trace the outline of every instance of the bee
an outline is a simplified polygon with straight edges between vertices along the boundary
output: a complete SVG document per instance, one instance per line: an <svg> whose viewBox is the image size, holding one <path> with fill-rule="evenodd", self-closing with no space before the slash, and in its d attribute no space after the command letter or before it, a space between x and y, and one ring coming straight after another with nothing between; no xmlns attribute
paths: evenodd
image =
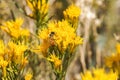
<svg viewBox="0 0 120 80"><path fill-rule="evenodd" d="M53 37L55 34L55 32L51 32L49 35L49 37Z"/></svg>
<svg viewBox="0 0 120 80"><path fill-rule="evenodd" d="M55 32L51 32L49 35L49 41L51 46L54 46L55 45L55 41L54 36L55 36Z"/></svg>

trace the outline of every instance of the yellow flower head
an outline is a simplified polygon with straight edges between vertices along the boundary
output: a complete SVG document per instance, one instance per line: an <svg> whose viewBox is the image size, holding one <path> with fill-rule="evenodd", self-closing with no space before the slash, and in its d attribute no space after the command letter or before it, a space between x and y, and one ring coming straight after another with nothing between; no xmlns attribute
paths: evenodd
<svg viewBox="0 0 120 80"><path fill-rule="evenodd" d="M74 49L76 45L81 44L82 44L82 38L76 35L75 29L71 27L71 25L65 20L62 21L56 22L51 22L48 24L48 28L45 28L40 31L39 30L39 35L40 39L45 40L46 40L46 43L45 44L53 45L57 45L61 51L67 50L66 49L69 45L72 50Z"/></svg>
<svg viewBox="0 0 120 80"><path fill-rule="evenodd" d="M28 73L27 75L26 73L25 80L31 80L32 78L32 74Z"/></svg>
<svg viewBox="0 0 120 80"><path fill-rule="evenodd" d="M118 74L112 71L107 72L109 73L105 72L106 71L102 68L98 69L93 69L92 71L88 71L83 74L82 72L81 74L82 80L117 80L118 78Z"/></svg>
<svg viewBox="0 0 120 80"><path fill-rule="evenodd" d="M112 53L112 55L105 57L105 65L110 68L114 70L120 74L120 66L119 68L120 64L119 65L120 61L120 44L118 42L116 45L116 53Z"/></svg>
<svg viewBox="0 0 120 80"><path fill-rule="evenodd" d="M105 62L106 66L111 68L112 67L116 65L120 60L120 54L112 53L112 55L107 57L105 57Z"/></svg>
<svg viewBox="0 0 120 80"><path fill-rule="evenodd" d="M85 74L81 73L80 75L81 75L82 80L94 80L90 71L86 71Z"/></svg>
<svg viewBox="0 0 120 80"><path fill-rule="evenodd" d="M26 37L30 36L30 33L28 29L22 29L20 32L21 37L22 36L26 36Z"/></svg>
<svg viewBox="0 0 120 80"><path fill-rule="evenodd" d="M19 18L14 21L8 21L3 24L3 26L1 26L1 29L5 31L10 35L15 38L17 38L21 36L29 36L29 34L30 34L28 30L22 30L21 27L23 23L23 19L21 18Z"/></svg>
<svg viewBox="0 0 120 80"><path fill-rule="evenodd" d="M27 49L27 46L22 43L17 44L10 41L8 44L8 52L9 58L12 58L10 59L16 63L20 63L21 64L24 58L24 51L28 50Z"/></svg>
<svg viewBox="0 0 120 80"><path fill-rule="evenodd" d="M78 18L81 12L80 8L72 4L72 5L69 6L63 13L66 19L71 19L72 20Z"/></svg>
<svg viewBox="0 0 120 80"><path fill-rule="evenodd" d="M50 55L47 59L49 61L53 63L54 63L55 68L57 68L61 66L62 62L57 56L54 55L56 54L54 54Z"/></svg>
<svg viewBox="0 0 120 80"><path fill-rule="evenodd" d="M112 55L105 57L105 61L107 66L110 67L111 67L116 64L120 61L120 44L118 42L116 45L116 53L112 53Z"/></svg>
<svg viewBox="0 0 120 80"><path fill-rule="evenodd" d="M32 12L29 16L35 18L37 18L36 13L37 11L38 13L38 10L41 15L45 15L48 11L48 1L46 0L26 0L27 3Z"/></svg>

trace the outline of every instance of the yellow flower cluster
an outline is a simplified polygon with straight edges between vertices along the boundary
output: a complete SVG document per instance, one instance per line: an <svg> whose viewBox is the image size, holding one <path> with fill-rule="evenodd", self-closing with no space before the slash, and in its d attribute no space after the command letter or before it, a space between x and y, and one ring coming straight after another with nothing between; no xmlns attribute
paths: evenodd
<svg viewBox="0 0 120 80"><path fill-rule="evenodd" d="M5 54L5 48L4 44L2 40L0 40L0 69L2 67L6 67L8 63L4 58Z"/></svg>
<svg viewBox="0 0 120 80"><path fill-rule="evenodd" d="M120 61L120 43L117 43L116 48L116 53L112 53L112 55L107 57L105 57L105 62L106 66L115 70L120 74L120 66L119 68L120 64L119 65Z"/></svg>
<svg viewBox="0 0 120 80"><path fill-rule="evenodd" d="M112 53L112 55L108 57L105 58L106 66L110 67L111 68L116 65L120 62L120 54L118 54Z"/></svg>
<svg viewBox="0 0 120 80"><path fill-rule="evenodd" d="M87 71L83 74L82 72L81 75L82 80L117 80L118 78L118 74L112 71L106 72L105 71L105 70L101 68L102 69L94 69L91 71Z"/></svg>
<svg viewBox="0 0 120 80"><path fill-rule="evenodd" d="M9 60L15 62L17 64L22 64L22 63L24 59L24 51L28 50L27 49L27 46L22 43L20 43L16 44L10 41L9 43L8 41L8 48L5 50L7 51L6 54L7 52L9 56Z"/></svg>
<svg viewBox="0 0 120 80"><path fill-rule="evenodd" d="M79 17L81 12L80 8L74 5L70 5L63 13L66 19L71 19L73 22L75 18L76 19L77 18L78 20L78 16Z"/></svg>
<svg viewBox="0 0 120 80"><path fill-rule="evenodd" d="M32 11L32 14L31 12L30 17L37 18L38 16L37 17L39 11L40 15L44 15L47 14L48 10L48 5L47 0L26 0L29 7ZM36 16L36 14L37 14L37 15Z"/></svg>
<svg viewBox="0 0 120 80"><path fill-rule="evenodd" d="M3 73L5 77L6 75L6 68L9 63L10 65L12 61L13 62L20 65L21 67L25 67L23 66L27 63L24 63L28 61L27 60L24 56L24 50L25 52L27 48L28 47L23 44L18 43L18 44L11 42L13 41L8 42L8 44L6 47L2 40L0 40L0 68L4 69L3 70Z"/></svg>
<svg viewBox="0 0 120 80"><path fill-rule="evenodd" d="M3 76L6 76L6 68L8 64L7 59L6 61L4 57L5 55L5 48L4 44L2 40L0 40L0 69L4 70L3 71Z"/></svg>
<svg viewBox="0 0 120 80"><path fill-rule="evenodd" d="M29 30L25 29L21 29L21 25L23 24L23 19L19 18L14 21L8 21L3 24L3 26L1 26L1 29L5 31L10 35L15 38L19 38L21 36L29 36L30 35Z"/></svg>
<svg viewBox="0 0 120 80"><path fill-rule="evenodd" d="M41 45L41 47L45 47L45 49L51 45L57 45L59 49L59 50L63 51L67 49L69 45L70 47L71 52L76 46L76 45L81 44L82 44L82 40L84 40L82 38L76 35L74 27L73 29L70 24L65 20L56 22L51 22L48 24L48 28L44 28L39 32L39 36L41 40L42 38L43 42ZM47 44L45 45L42 44ZM48 45L47 47L45 46Z"/></svg>
<svg viewBox="0 0 120 80"><path fill-rule="evenodd" d="M106 66L111 67L114 65L119 63L120 61L120 44L119 42L116 46L116 53L112 53L112 55L108 57L105 58Z"/></svg>
<svg viewBox="0 0 120 80"><path fill-rule="evenodd" d="M56 54L52 54L46 59L49 61L53 63L54 63L55 68L57 68L61 66L62 62L57 56L54 55Z"/></svg>

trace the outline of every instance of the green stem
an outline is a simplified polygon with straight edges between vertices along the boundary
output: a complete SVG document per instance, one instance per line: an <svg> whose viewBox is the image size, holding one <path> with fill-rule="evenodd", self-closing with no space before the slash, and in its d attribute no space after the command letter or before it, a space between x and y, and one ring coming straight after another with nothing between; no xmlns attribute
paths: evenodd
<svg viewBox="0 0 120 80"><path fill-rule="evenodd" d="M66 71L65 73L63 72L59 72L61 73L57 73L56 78L56 80L65 80L65 75Z"/></svg>

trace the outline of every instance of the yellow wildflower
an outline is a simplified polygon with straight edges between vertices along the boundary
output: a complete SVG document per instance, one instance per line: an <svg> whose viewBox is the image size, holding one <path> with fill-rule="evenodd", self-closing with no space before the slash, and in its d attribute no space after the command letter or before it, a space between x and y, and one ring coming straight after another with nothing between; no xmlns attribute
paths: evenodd
<svg viewBox="0 0 120 80"><path fill-rule="evenodd" d="M27 4L30 8L33 12L34 10L35 4L36 3L31 1L31 0L26 0Z"/></svg>
<svg viewBox="0 0 120 80"><path fill-rule="evenodd" d="M118 74L115 72L111 71L107 72L109 73L105 72L106 71L102 68L98 69L94 69L91 71L87 71L83 74L82 72L81 74L82 80L117 80L118 78Z"/></svg>
<svg viewBox="0 0 120 80"><path fill-rule="evenodd" d="M22 61L24 58L24 52L27 48L27 46L22 43L21 45L21 43L17 44L13 43L14 42L9 42L8 45L9 51L8 49L9 53L8 51L9 55L8 53L9 56L12 60L13 61L16 63L22 63Z"/></svg>
<svg viewBox="0 0 120 80"><path fill-rule="evenodd" d="M48 38L50 32L49 31L47 28L42 28L42 30L39 30L39 38L40 38L44 40Z"/></svg>
<svg viewBox="0 0 120 80"><path fill-rule="evenodd" d="M110 68L116 64L120 61L120 55L115 53L112 53L112 55L108 57L105 58L105 60L106 66L110 67Z"/></svg>
<svg viewBox="0 0 120 80"><path fill-rule="evenodd" d="M40 39L44 40L42 41L46 40L46 42L49 42L47 44L51 45L51 43L54 43L54 45L57 45L61 51L67 50L66 49L69 45L73 45L69 47L71 47L72 48L79 44L82 44L82 38L76 35L74 27L73 29L70 24L65 20L62 21L56 22L51 22L48 24L48 28L45 28L40 31L39 30L39 35ZM52 37L52 41L51 39Z"/></svg>
<svg viewBox="0 0 120 80"><path fill-rule="evenodd" d="M31 80L32 78L32 74L28 73L27 75L26 73L25 80Z"/></svg>
<svg viewBox="0 0 120 80"><path fill-rule="evenodd" d="M116 53L112 53L112 55L105 57L105 65L110 68L114 70L120 74L120 66L119 68L120 64L119 65L120 61L120 44L118 42L116 45Z"/></svg>
<svg viewBox="0 0 120 80"><path fill-rule="evenodd" d="M7 54L8 52L9 59L13 57L16 44L11 41L9 41L7 45L6 52Z"/></svg>
<svg viewBox="0 0 120 80"><path fill-rule="evenodd" d="M60 59L56 56L54 55L56 54L54 54L50 55L47 59L49 61L54 63L55 68L56 68L60 67L62 63Z"/></svg>
<svg viewBox="0 0 120 80"><path fill-rule="evenodd" d="M3 24L3 26L1 26L1 29L5 31L10 35L13 37L17 38L21 36L29 36L29 34L30 34L28 30L21 29L21 25L23 24L23 19L19 18L14 21L8 21Z"/></svg>
<svg viewBox="0 0 120 80"><path fill-rule="evenodd" d="M18 18L14 21L11 21L11 22L15 29L20 29L20 28L23 23L23 19L22 18ZM8 26L9 26L9 25L8 24Z"/></svg>
<svg viewBox="0 0 120 80"><path fill-rule="evenodd" d="M79 17L79 16L81 12L80 8L72 4L72 5L69 6L63 13L66 19L71 19L72 20Z"/></svg>
<svg viewBox="0 0 120 80"><path fill-rule="evenodd" d="M30 36L30 33L28 29L23 29L22 31L21 29L20 35L22 36L26 36L26 37Z"/></svg>
<svg viewBox="0 0 120 80"><path fill-rule="evenodd" d="M90 71L86 71L85 74L81 73L82 80L93 80L93 79L92 75Z"/></svg>
<svg viewBox="0 0 120 80"><path fill-rule="evenodd" d="M33 13L29 14L29 16L36 19L37 17L36 12L37 14L37 10L41 15L41 16L45 15L48 11L48 2L45 0L26 0L27 3L32 12Z"/></svg>
<svg viewBox="0 0 120 80"><path fill-rule="evenodd" d="M21 18L16 19L14 22L13 20L5 22L1 28L7 32L9 33L11 31L9 29L13 28L17 30L18 28L18 31L23 23L23 19Z"/></svg>
<svg viewBox="0 0 120 80"><path fill-rule="evenodd" d="M15 50L14 57L13 58L16 63L21 63L24 58L24 52L27 48L27 46L19 44L20 45L16 45Z"/></svg>

